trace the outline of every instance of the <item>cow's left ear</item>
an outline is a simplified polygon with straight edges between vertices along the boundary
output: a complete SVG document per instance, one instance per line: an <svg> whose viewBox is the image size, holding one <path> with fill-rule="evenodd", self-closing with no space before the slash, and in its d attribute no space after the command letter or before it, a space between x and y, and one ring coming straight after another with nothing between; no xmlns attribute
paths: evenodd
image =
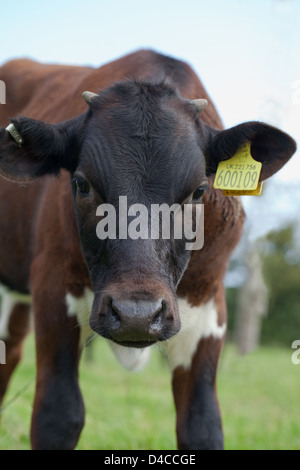
<svg viewBox="0 0 300 470"><path fill-rule="evenodd" d="M223 131L217 131L210 128L210 135L208 153L208 169L209 174L215 174L219 162L230 158L247 142L251 142L251 154L254 159L262 163L262 168L260 178L260 182L271 176L283 167L288 160L289 160L296 150L296 143L289 135L274 127L264 123L256 122L247 122Z"/></svg>
<svg viewBox="0 0 300 470"><path fill-rule="evenodd" d="M49 124L33 119L24 117L17 119L12 119L10 127L4 128L0 128L0 173L8 179L16 181L25 181L48 174L52 174L57 175L62 168L72 171L76 168L77 164L76 139L73 129L75 125L75 120L67 121L60 124Z"/></svg>

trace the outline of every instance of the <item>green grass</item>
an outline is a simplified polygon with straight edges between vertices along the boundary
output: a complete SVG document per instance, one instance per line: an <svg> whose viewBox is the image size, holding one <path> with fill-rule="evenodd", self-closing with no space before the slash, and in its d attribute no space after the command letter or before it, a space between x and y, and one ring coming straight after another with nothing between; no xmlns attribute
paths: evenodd
<svg viewBox="0 0 300 470"><path fill-rule="evenodd" d="M142 372L132 373L123 370L104 341L98 340L94 345L92 362L85 357L81 360L80 379L86 407L86 424L77 447L79 449L146 449L176 449L175 430L175 414L171 391L168 367L158 351L153 351L151 361ZM248 356L239 357L232 346L227 345L223 353L219 369L218 384L220 405L222 412L226 449L300 449L300 420L298 414L300 391L300 365L292 365L290 350L263 347ZM30 419L34 389L34 379L35 373L34 362L33 339L31 335L26 343L23 360L13 378L5 401L0 423L0 450L9 449L30 449L29 435Z"/></svg>

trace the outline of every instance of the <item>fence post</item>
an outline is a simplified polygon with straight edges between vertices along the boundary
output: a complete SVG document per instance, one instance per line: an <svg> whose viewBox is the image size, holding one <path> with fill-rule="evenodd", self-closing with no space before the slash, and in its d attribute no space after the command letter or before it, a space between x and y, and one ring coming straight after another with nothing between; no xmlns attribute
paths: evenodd
<svg viewBox="0 0 300 470"><path fill-rule="evenodd" d="M6 86L4 81L0 80L0 104L6 104Z"/></svg>
<svg viewBox="0 0 300 470"><path fill-rule="evenodd" d="M6 364L6 346L4 342L5 341L0 340L0 364Z"/></svg>

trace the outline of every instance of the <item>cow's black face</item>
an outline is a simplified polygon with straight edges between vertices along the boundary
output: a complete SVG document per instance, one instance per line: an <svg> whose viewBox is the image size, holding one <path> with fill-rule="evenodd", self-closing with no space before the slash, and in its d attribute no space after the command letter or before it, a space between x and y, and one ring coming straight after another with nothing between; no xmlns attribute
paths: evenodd
<svg viewBox="0 0 300 470"><path fill-rule="evenodd" d="M265 123L247 122L221 132L206 126L200 121L194 104L179 97L173 89L164 83L158 85L140 84L129 81L111 87L93 100L88 111L74 119L58 124L50 124L24 117L12 120L14 133L0 127L0 173L12 180L22 181L48 174L59 174L61 169L67 169L71 174L75 207L83 252L95 291L95 296L90 323L95 331L121 344L138 347L169 338L179 330L180 324L176 302L176 287L187 265L190 255L185 239L172 236L145 237L118 236L106 238L99 236L99 225L105 216L102 204L108 204L117 212L116 231L121 227L129 232L136 217L136 212L119 225L120 197L125 198L128 210L136 204L142 204L148 214L153 204L175 204L192 203L195 210L207 183L205 168L210 175L215 173L218 163L231 157L246 142L250 142L252 158L262 163L260 182L270 177L286 163L296 150L296 143L289 135ZM151 218L140 229L143 235L154 222ZM213 210L204 218L207 224L215 216Z"/></svg>
<svg viewBox="0 0 300 470"><path fill-rule="evenodd" d="M169 338L179 330L180 324L176 303L176 288L189 260L191 251L187 249L183 229L182 238L174 238L172 216L170 235L159 233L159 237L150 231L155 222L152 216L157 207L177 205L176 219L183 216L184 204L195 204L200 202L207 185L204 156L199 145L195 109L189 103L178 97L172 89L165 85L145 85L129 82L115 86L95 99L86 122L85 135L78 166L73 175L73 192L83 253L89 270L95 293L95 298L91 320L91 327L104 336L126 345L141 346ZM104 221L106 221L107 239L103 233ZM103 210L97 212L97 208L104 203Z"/></svg>

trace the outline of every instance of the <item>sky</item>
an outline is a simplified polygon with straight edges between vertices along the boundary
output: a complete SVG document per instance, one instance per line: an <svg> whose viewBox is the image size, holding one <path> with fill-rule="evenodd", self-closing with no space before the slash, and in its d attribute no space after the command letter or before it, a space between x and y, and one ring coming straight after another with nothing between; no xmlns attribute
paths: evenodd
<svg viewBox="0 0 300 470"><path fill-rule="evenodd" d="M146 2L135 0L53 0L49 1L25 0L15 0L11 2L0 0L0 65L13 58L27 57L44 62L98 66L140 48L150 48L187 61L199 75L227 127L251 120L264 121L279 127L300 141L300 0L153 0ZM300 186L300 151L273 178L274 183L296 187ZM246 200L246 206L251 206L251 198ZM296 201L292 198L291 207L295 208Z"/></svg>
<svg viewBox="0 0 300 470"><path fill-rule="evenodd" d="M278 126L300 141L300 0L176 0L152 0L148 3L135 0L58 0L45 1L29 0L17 0L10 2L0 0L0 64L17 57L28 57L45 62L98 66L139 48L151 48L187 61L198 73L219 111L226 127L252 119L262 120ZM277 175L284 180L300 179L300 159L299 154Z"/></svg>

